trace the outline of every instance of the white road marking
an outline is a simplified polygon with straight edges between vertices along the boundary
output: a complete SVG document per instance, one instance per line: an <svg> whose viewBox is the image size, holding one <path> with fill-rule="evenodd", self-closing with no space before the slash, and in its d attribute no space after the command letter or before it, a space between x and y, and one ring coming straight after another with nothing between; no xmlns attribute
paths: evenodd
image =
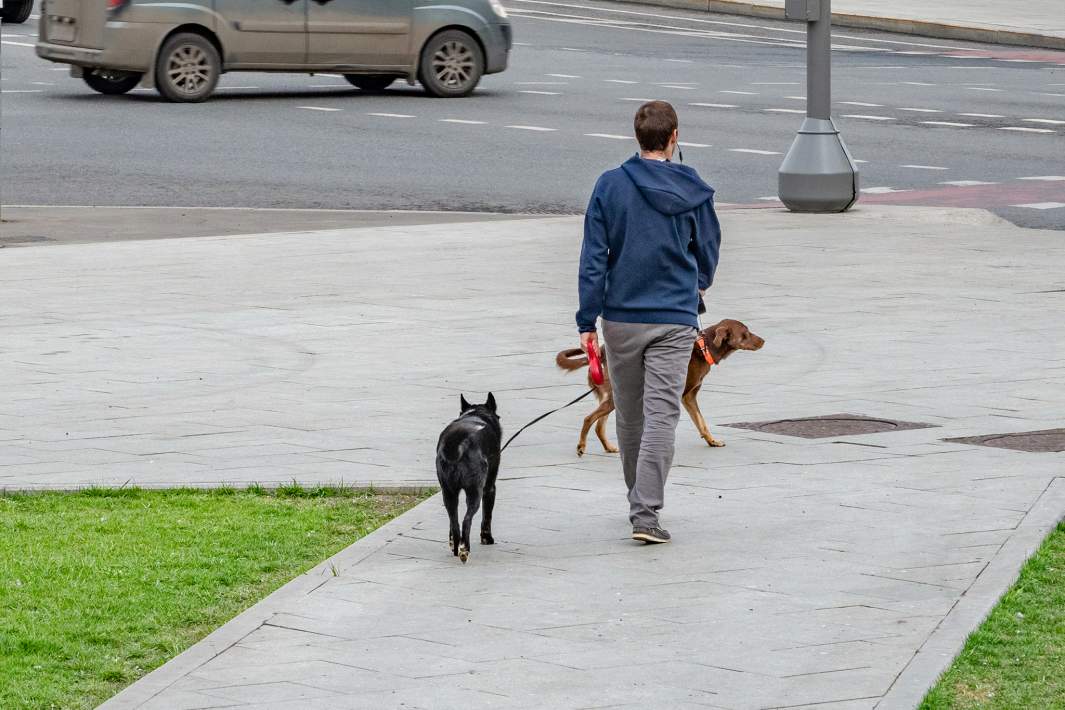
<svg viewBox="0 0 1065 710"><path fill-rule="evenodd" d="M710 103L698 102L689 103L690 106L704 107L713 108L737 108L737 105L723 104Z"/></svg>
<svg viewBox="0 0 1065 710"><path fill-rule="evenodd" d="M795 85L800 85L800 82L752 82L752 85L778 86Z"/></svg>
<svg viewBox="0 0 1065 710"><path fill-rule="evenodd" d="M805 96L785 96L784 99L805 101L807 97Z"/></svg>
<svg viewBox="0 0 1065 710"><path fill-rule="evenodd" d="M48 71L62 72L69 72L69 68L67 67L52 67L48 69L50 70Z"/></svg>
<svg viewBox="0 0 1065 710"><path fill-rule="evenodd" d="M712 144L705 144L692 142L678 141L678 145L683 147L704 148L712 147Z"/></svg>
<svg viewBox="0 0 1065 710"><path fill-rule="evenodd" d="M506 128L508 128L533 131L550 132L556 131L558 129L544 127L524 125L507 125Z"/></svg>
<svg viewBox="0 0 1065 710"><path fill-rule="evenodd" d="M521 90L517 93L540 95L547 95L554 96L561 95L560 92L556 92L536 90Z"/></svg>
<svg viewBox="0 0 1065 710"><path fill-rule="evenodd" d="M35 47L35 45L31 43L27 43L7 40L0 40L0 44L7 45L19 46L28 47Z"/></svg>
<svg viewBox="0 0 1065 710"><path fill-rule="evenodd" d="M957 115L969 117L990 118L1004 118L1003 115L994 114L976 113L961 113Z"/></svg>
<svg viewBox="0 0 1065 710"><path fill-rule="evenodd" d="M681 59L665 59L664 61L668 62L677 63L693 63L693 60Z"/></svg>
<svg viewBox="0 0 1065 710"><path fill-rule="evenodd" d="M553 74L546 74L546 76L554 77L559 78L565 78L569 79L582 78L578 75L572 75L555 73Z"/></svg>
<svg viewBox="0 0 1065 710"><path fill-rule="evenodd" d="M1051 125L1065 125L1065 120L1044 119L1026 118L1021 120L1025 122L1044 124Z"/></svg>
<svg viewBox="0 0 1065 710"><path fill-rule="evenodd" d="M644 103L654 100L646 98L628 97L623 97L618 100L627 101L631 101L644 102Z"/></svg>
<svg viewBox="0 0 1065 710"><path fill-rule="evenodd" d="M1051 175L1049 176L1035 176L1021 177L1016 179L1024 180L1047 181L1065 181L1065 176L1059 176Z"/></svg>
<svg viewBox="0 0 1065 710"><path fill-rule="evenodd" d="M939 121L923 121L920 123L927 125L950 127L973 127L974 124L962 123L957 122Z"/></svg>
<svg viewBox="0 0 1065 710"><path fill-rule="evenodd" d="M896 120L892 117L871 115L849 114L845 114L841 116L845 118L850 118L866 120L881 121L885 121Z"/></svg>
<svg viewBox="0 0 1065 710"><path fill-rule="evenodd" d="M1052 93L1036 92L1040 95L1048 96L1053 97L1065 97L1065 93Z"/></svg>
<svg viewBox="0 0 1065 710"><path fill-rule="evenodd" d="M657 84L656 86L673 89L684 90L694 90L695 86L688 86L673 84Z"/></svg>
<svg viewBox="0 0 1065 710"><path fill-rule="evenodd" d="M9 93L15 94L28 93L41 93L44 91L40 89L28 90L20 90L4 89L0 91L0 93L8 94Z"/></svg>
<svg viewBox="0 0 1065 710"><path fill-rule="evenodd" d="M605 79L604 82L609 83L628 84L626 85L636 84L640 82L631 80L609 79Z"/></svg>
<svg viewBox="0 0 1065 710"><path fill-rule="evenodd" d="M740 148L738 149L730 149L730 152L744 153L760 155L781 155L782 153L773 151L769 151L754 149L750 149Z"/></svg>
<svg viewBox="0 0 1065 710"><path fill-rule="evenodd" d="M873 103L853 101L839 101L835 103L845 105L849 105L865 107L881 107L884 105Z"/></svg>
<svg viewBox="0 0 1065 710"><path fill-rule="evenodd" d="M934 83L923 82L909 81L903 81L902 84L917 86L938 86Z"/></svg>
<svg viewBox="0 0 1065 710"><path fill-rule="evenodd" d="M971 87L962 87L968 90L980 91L997 92L1002 92L1002 89L987 87L975 87L969 86Z"/></svg>
<svg viewBox="0 0 1065 710"><path fill-rule="evenodd" d="M939 171L944 170L950 170L946 167L936 166L931 166L912 164L908 164L906 165L901 165L900 167L912 169L929 170L935 170Z"/></svg>
<svg viewBox="0 0 1065 710"><path fill-rule="evenodd" d="M588 137L594 137L610 139L621 140L634 140L634 138L630 136L619 135L615 134L589 133L590 134L583 134Z"/></svg>
<svg viewBox="0 0 1065 710"><path fill-rule="evenodd" d="M775 201L779 202L780 201L778 196L765 196L761 197L755 198L761 201Z"/></svg>
<svg viewBox="0 0 1065 710"><path fill-rule="evenodd" d="M258 86L221 86L216 88L220 90L256 90L261 88ZM334 85L337 86L342 86L340 85Z"/></svg>
<svg viewBox="0 0 1065 710"><path fill-rule="evenodd" d="M444 122L451 123L469 125L484 125L488 122L476 120L454 119L439 119L440 122Z"/></svg>
<svg viewBox="0 0 1065 710"><path fill-rule="evenodd" d="M805 115L807 111L799 109L777 108L767 108L762 111L769 112L784 113L797 114L801 114Z"/></svg>
<svg viewBox="0 0 1065 710"><path fill-rule="evenodd" d="M379 117L396 118L414 118L417 116L405 114L387 113L367 113L367 115Z"/></svg>
<svg viewBox="0 0 1065 710"><path fill-rule="evenodd" d="M1019 63L1038 63L1039 60L1019 59L1009 59L993 58L994 61L1006 62Z"/></svg>
<svg viewBox="0 0 1065 710"><path fill-rule="evenodd" d="M342 109L338 108L323 107L313 106L298 106L297 108L301 109L319 111L333 112L338 111L342 111Z"/></svg>
<svg viewBox="0 0 1065 710"><path fill-rule="evenodd" d="M1009 206L1042 210L1060 208L1065 207L1065 203L1059 202L1043 202L1039 203L1015 204Z"/></svg>
<svg viewBox="0 0 1065 710"><path fill-rule="evenodd" d="M869 162L866 160L857 159L853 159L853 162L857 164L865 164Z"/></svg>
<svg viewBox="0 0 1065 710"><path fill-rule="evenodd" d="M31 82L30 81L31 85L47 86L54 86L56 82L49 82L33 81L35 82Z"/></svg>
<svg viewBox="0 0 1065 710"><path fill-rule="evenodd" d="M1009 126L1011 127L998 127L997 130L1023 132L1040 133L1044 134L1051 133L1056 133L1052 129L1048 129L1025 127Z"/></svg>
<svg viewBox="0 0 1065 710"><path fill-rule="evenodd" d="M957 181L944 181L937 184L964 187L973 186L994 185L999 183L971 180L961 180Z"/></svg>
<svg viewBox="0 0 1065 710"><path fill-rule="evenodd" d="M515 82L515 85L549 85L553 86L562 85L568 85L568 82L556 81L523 81L521 82Z"/></svg>
<svg viewBox="0 0 1065 710"><path fill-rule="evenodd" d="M863 193L876 194L884 194L906 192L911 190L902 189L898 189L891 187L871 187L869 188L863 188L859 191Z"/></svg>
<svg viewBox="0 0 1065 710"><path fill-rule="evenodd" d="M591 8L587 6L542 0L521 0L524 4L529 4L582 9L594 9L615 14L628 15L676 20L680 19L704 25L716 25L774 32L793 35L804 35L807 30L780 26L776 27L743 22L702 19L680 17L676 15L660 14L630 10ZM955 46L899 40L875 39L845 35L835 35L837 38L858 41L875 42L881 44L891 44L933 48L941 50L966 50L967 48Z"/></svg>
<svg viewBox="0 0 1065 710"><path fill-rule="evenodd" d="M901 107L897 110L904 111L926 113L940 113L943 111L936 109L919 108L911 107Z"/></svg>
<svg viewBox="0 0 1065 710"><path fill-rule="evenodd" d="M758 92L741 91L733 90L723 90L718 93L734 94L737 95L758 95Z"/></svg>

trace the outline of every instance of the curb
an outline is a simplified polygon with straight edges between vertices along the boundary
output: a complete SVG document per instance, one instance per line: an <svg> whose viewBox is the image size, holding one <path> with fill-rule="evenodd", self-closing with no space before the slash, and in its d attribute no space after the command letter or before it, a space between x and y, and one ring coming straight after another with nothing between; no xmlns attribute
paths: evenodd
<svg viewBox="0 0 1065 710"><path fill-rule="evenodd" d="M439 496L433 496L400 515L284 585L195 643L187 649L119 692L98 706L96 710L132 710L150 701L152 698L246 637L268 621L287 600L304 596L312 592L334 576L342 576L363 560L374 554L411 527L412 519L423 519L430 508L435 512L440 503Z"/></svg>
<svg viewBox="0 0 1065 710"><path fill-rule="evenodd" d="M1065 476L1054 478L1015 529L1017 533L1010 538L988 564L939 625L921 645L882 698L875 705L876 710L911 710L919 706L925 696L962 650L968 638L983 622L1016 581L1023 565L1039 548L1049 534L1065 516Z"/></svg>
<svg viewBox="0 0 1065 710"><path fill-rule="evenodd" d="M971 25L945 23L898 18L832 12L833 26L875 30L945 39L959 40L1060 50L1065 50L1065 37ZM779 7L738 0L639 0L639 4L770 19L784 20L784 9ZM616 3L631 3L637 0L609 0Z"/></svg>

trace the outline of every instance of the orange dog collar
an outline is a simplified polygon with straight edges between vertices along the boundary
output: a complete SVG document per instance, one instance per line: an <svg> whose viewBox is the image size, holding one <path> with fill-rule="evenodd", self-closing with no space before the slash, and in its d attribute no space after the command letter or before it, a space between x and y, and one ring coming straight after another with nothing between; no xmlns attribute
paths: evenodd
<svg viewBox="0 0 1065 710"><path fill-rule="evenodd" d="M705 342L705 338L701 335L696 339L696 344L707 363L711 366L715 365L716 363Z"/></svg>

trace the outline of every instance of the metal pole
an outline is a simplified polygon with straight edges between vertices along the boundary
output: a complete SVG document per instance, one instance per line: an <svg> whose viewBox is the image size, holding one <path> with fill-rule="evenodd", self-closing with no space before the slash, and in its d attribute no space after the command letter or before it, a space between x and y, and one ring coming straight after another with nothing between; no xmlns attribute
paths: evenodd
<svg viewBox="0 0 1065 710"><path fill-rule="evenodd" d="M859 173L831 117L831 13L830 0L786 0L786 17L807 20L807 115L781 166L778 176L778 195L783 204L792 211L807 212L842 212L852 206L859 195Z"/></svg>
<svg viewBox="0 0 1065 710"><path fill-rule="evenodd" d="M821 13L818 19L807 24L807 116L811 118L831 120L831 18L830 0L821 0Z"/></svg>

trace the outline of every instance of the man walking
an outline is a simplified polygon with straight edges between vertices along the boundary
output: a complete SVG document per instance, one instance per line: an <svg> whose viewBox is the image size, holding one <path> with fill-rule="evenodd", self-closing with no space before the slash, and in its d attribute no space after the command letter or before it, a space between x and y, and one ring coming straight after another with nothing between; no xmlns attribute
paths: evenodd
<svg viewBox="0 0 1065 710"><path fill-rule="evenodd" d="M583 349L598 348L597 321L600 315L616 412L617 437L628 494L633 539L649 543L666 543L671 535L660 526L659 511L663 507L664 487L672 462L682 391L698 325L698 311L702 293L711 285L718 259L721 232L713 204L714 190L691 168L671 161L678 142L678 117L669 102L651 101L638 108L633 125L641 151L617 168L604 173L597 182L586 213L579 276L579 308L576 318Z"/></svg>

